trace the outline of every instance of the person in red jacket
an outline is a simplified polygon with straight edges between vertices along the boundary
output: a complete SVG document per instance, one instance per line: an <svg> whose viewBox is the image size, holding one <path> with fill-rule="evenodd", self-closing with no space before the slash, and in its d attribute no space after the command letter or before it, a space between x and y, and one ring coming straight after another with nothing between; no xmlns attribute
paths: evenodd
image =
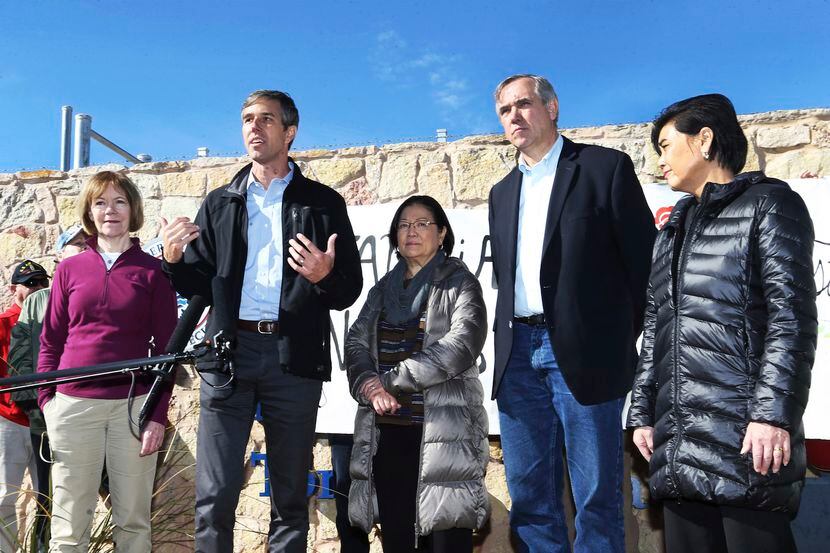
<svg viewBox="0 0 830 553"><path fill-rule="evenodd" d="M27 466L37 487L33 450L29 436L29 422L25 412L12 402L8 393L0 393L0 551L14 551L17 535L17 523L15 505ZM48 275L42 266L30 260L25 260L14 269L9 288L13 298L13 304L0 315L0 378L8 376L9 368L7 361L12 327L17 323L24 300L33 292L48 286Z"/></svg>
<svg viewBox="0 0 830 553"><path fill-rule="evenodd" d="M143 252L137 239L129 236L143 224L142 198L134 184L123 174L106 171L94 174L79 197L79 212L85 229L90 236L86 251L61 262L56 271L42 329L38 373L162 354L177 321L176 295L157 258ZM157 454L163 439L172 384L166 388L141 431L133 426L153 378L148 375L122 375L40 388L38 401L45 418L52 450L53 509L50 551L86 551L105 459L110 484L115 551L119 553L146 553L152 550L150 515Z"/></svg>

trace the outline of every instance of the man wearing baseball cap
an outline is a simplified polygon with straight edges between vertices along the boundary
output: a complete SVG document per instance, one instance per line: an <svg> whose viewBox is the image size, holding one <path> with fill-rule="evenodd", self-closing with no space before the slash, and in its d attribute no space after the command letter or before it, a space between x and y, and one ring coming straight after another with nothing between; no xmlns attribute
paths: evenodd
<svg viewBox="0 0 830 553"><path fill-rule="evenodd" d="M13 551L17 532L15 505L18 493L26 468L30 469L33 479L36 480L33 450L31 445L28 418L23 410L10 399L9 394L0 394L0 551ZM48 274L40 264L30 260L25 260L14 269L9 290L13 297L13 303L4 313L0 314L0 378L8 375L9 366L6 361L8 356L12 327L17 323L24 301L31 293L48 286Z"/></svg>
<svg viewBox="0 0 830 553"><path fill-rule="evenodd" d="M37 478L32 478L34 487L38 491L36 533L39 545L48 545L45 532L48 527L50 507L49 465L41 456L42 452L48 459L49 445L43 416L37 404L37 392L33 390L11 392L12 404L22 410L28 418L29 428L26 439L30 444L36 466ZM39 338L43 320L50 293L50 288L44 288L29 294L22 303L22 309L18 309L19 318L11 330L11 342L8 357L8 364L16 374L31 374L35 372L40 345ZM86 249L85 241L88 237L81 226L76 224L66 229L58 238L55 249L57 263ZM26 464L17 469L20 479L17 483L21 483ZM19 449L25 450L25 443L19 445ZM0 403L8 399L0 396ZM34 277L29 277L28 282Z"/></svg>

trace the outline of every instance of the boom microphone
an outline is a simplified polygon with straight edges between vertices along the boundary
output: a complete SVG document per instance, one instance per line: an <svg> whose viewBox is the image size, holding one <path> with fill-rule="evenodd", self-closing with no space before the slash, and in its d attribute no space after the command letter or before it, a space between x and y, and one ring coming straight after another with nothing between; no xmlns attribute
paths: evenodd
<svg viewBox="0 0 830 553"><path fill-rule="evenodd" d="M166 353L179 353L183 351L200 320L201 316L208 304L208 300L202 296L193 296L189 301L185 310L179 319L175 328L167 344ZM156 376L152 384L139 414L139 428L143 428L149 413L155 405L161 392L163 384L174 374L175 365L171 363L160 366L156 370Z"/></svg>
<svg viewBox="0 0 830 553"><path fill-rule="evenodd" d="M208 300L202 296L192 296L185 310L179 319L175 328L166 346L166 353L179 353L183 351L187 345L189 340L200 320L205 308L209 306Z"/></svg>
<svg viewBox="0 0 830 553"><path fill-rule="evenodd" d="M213 327L220 331L224 331L229 336L236 336L236 317L231 317L228 311L230 304L228 300L227 282L225 278L217 276L212 279L211 286L211 291L213 299L212 318L213 316Z"/></svg>

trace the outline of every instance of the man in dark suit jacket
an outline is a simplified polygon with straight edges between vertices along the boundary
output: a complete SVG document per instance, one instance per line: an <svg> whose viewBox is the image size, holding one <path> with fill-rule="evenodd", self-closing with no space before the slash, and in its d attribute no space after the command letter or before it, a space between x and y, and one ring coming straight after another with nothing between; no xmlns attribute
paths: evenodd
<svg viewBox="0 0 830 553"><path fill-rule="evenodd" d="M549 552L570 551L561 501L564 446L576 509L576 553L624 552L622 497L622 410L624 397L631 387L637 356L635 341L641 332L652 246L657 231L630 158L620 151L572 142L558 134L558 101L552 86L544 77L514 74L496 87L496 108L507 137L520 153L518 166L492 189L489 200L490 233L498 295L495 320L495 361L493 397L497 399L507 479L512 502L511 523L518 551Z"/></svg>

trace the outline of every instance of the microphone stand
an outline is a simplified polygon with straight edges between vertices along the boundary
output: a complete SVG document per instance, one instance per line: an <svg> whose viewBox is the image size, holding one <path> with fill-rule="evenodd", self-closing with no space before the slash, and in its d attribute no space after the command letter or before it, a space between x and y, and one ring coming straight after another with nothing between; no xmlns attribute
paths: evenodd
<svg viewBox="0 0 830 553"><path fill-rule="evenodd" d="M231 357L231 341L221 332L214 337L213 345L208 344L201 352L191 352L171 353L161 355L47 372L14 376L0 379L0 393L33 389L42 387L116 376L139 372L146 373L156 377L139 414L139 427L142 427L147 415L154 405L162 388L162 383L173 378L175 366L182 363L195 363L197 371L202 372L199 368L199 360L209 352L215 352L215 359L218 363L219 369L213 368L217 363L211 363L211 367L203 372L225 372L230 375L227 385L234 379L235 371Z"/></svg>

